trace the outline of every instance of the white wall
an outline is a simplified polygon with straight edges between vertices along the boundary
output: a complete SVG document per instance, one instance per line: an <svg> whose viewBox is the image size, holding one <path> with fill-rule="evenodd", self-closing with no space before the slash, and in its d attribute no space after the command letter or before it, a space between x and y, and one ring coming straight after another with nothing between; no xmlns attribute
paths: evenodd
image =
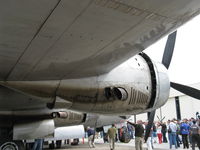
<svg viewBox="0 0 200 150"><path fill-rule="evenodd" d="M175 90L171 89L170 93L170 97L166 104L162 107L161 108L161 114L159 109L156 110L155 121L159 121L158 120L157 116L162 117L160 116L165 117L164 121L166 121L169 119L177 118L176 112L175 97L178 96L179 96L180 108L182 120L184 118L189 118L194 117L195 119L196 115L195 117L196 112L199 112L200 114L200 100L198 100L183 94ZM146 121L147 119L147 115L146 113L144 114L137 115L137 120L142 119L140 120ZM200 89L200 83L196 83L198 84L190 85L193 87Z"/></svg>
<svg viewBox="0 0 200 150"><path fill-rule="evenodd" d="M200 112L200 100L197 100L188 96L184 96L179 98L180 100L181 115L183 115L180 117L185 118L189 118L194 117L195 119L196 115L195 117L196 112Z"/></svg>

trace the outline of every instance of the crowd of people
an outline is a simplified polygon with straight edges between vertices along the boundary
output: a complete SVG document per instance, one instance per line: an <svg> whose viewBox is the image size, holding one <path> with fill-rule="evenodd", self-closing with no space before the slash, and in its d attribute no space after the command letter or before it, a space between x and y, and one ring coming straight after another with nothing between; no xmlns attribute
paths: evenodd
<svg viewBox="0 0 200 150"><path fill-rule="evenodd" d="M190 118L192 119L187 119L179 120L175 119L169 120L166 122L154 122L154 123L148 138L146 142L148 150L152 150L154 147L154 143L158 143L160 144L165 143L169 143L169 147L171 150L173 145L174 145L176 149L181 146L181 143L183 145L183 149L189 149L189 148L191 144L192 150L195 150L195 146L196 144L200 150L200 122L198 119ZM140 119L136 124L129 122L127 123L133 125L135 128L135 144L136 150L142 150L142 142L145 141L141 139L143 139L148 122L142 122ZM143 136L141 136L141 132L144 132ZM138 138L140 139L138 143Z"/></svg>
<svg viewBox="0 0 200 150"><path fill-rule="evenodd" d="M152 129L154 133L153 134L153 139L156 139L155 133L157 132L157 138L160 145L162 142L167 143L168 141L170 149L171 149L173 145L174 145L176 149L182 144L184 149L189 149L189 144L191 145L193 150L195 149L195 144L197 144L200 150L200 146L199 127L199 120L198 122L193 118L190 119L176 120L177 119L168 120L166 124L165 122L163 123L159 122L155 123L154 128L155 126L155 130L153 129Z"/></svg>
<svg viewBox="0 0 200 150"><path fill-rule="evenodd" d="M127 129L130 136L130 137L135 139L135 146L136 150L143 150L143 143L146 142L148 150L150 150L154 149L154 143L162 144L163 143L169 143L169 148L172 149L173 145L177 150L179 147L183 147L183 149L189 149L190 145L192 148L192 150L196 150L195 149L196 144L199 150L200 150L200 120L198 119L190 118L192 119L187 119L179 120L175 119L169 120L166 122L154 122L151 131L147 140L148 141L144 141L144 138L145 132L148 122L143 122L142 120L138 120L137 123L134 123L127 121ZM113 150L115 149L115 138L117 135L117 130L113 124L112 127L108 129L107 136L108 134L108 140L110 144L110 149ZM94 133L90 128L88 128L89 142L89 146L92 147L96 147L92 144L94 143L94 138L92 138Z"/></svg>

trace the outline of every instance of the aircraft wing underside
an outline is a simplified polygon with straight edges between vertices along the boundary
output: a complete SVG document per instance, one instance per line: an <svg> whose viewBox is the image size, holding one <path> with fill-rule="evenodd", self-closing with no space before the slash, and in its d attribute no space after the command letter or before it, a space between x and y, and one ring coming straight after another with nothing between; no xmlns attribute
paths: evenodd
<svg viewBox="0 0 200 150"><path fill-rule="evenodd" d="M44 101L36 99L36 98L25 95L21 93L5 87L1 86L0 87L0 115L12 115L11 112L16 111L28 110L41 109L47 108L46 106L48 101Z"/></svg>
<svg viewBox="0 0 200 150"><path fill-rule="evenodd" d="M106 73L127 59L141 51L162 37L175 29L193 17L199 14L200 6L199 0L170 0L166 1L152 0L149 1L145 0L126 0L122 1L116 0L65 0L42 0L38 1L32 0L8 0L0 2L0 80L52 80L74 78L84 77Z"/></svg>

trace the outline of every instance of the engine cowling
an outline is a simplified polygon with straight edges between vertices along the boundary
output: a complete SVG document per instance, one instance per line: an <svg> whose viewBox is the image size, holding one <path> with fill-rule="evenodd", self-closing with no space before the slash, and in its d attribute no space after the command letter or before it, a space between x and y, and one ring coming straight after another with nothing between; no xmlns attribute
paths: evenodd
<svg viewBox="0 0 200 150"><path fill-rule="evenodd" d="M68 103L71 103L70 109L78 110L80 111L97 113L110 114L136 114L149 111L160 107L165 104L168 98L169 94L170 85L169 79L167 74L167 70L162 64L153 62L151 60L146 54L142 53L141 54L119 66L107 74L96 77L92 77L81 79L62 80L60 87L57 92L57 96L68 101Z"/></svg>
<svg viewBox="0 0 200 150"><path fill-rule="evenodd" d="M8 133L13 133L10 138L16 140L30 139L34 139L52 137L54 136L54 130L59 127L63 127L82 124L85 122L87 116L84 113L76 112L64 109L53 109L51 110L47 108L43 108L43 109L30 110L26 110L9 112L0 112L0 118L2 122L8 122L2 126L0 126L9 130Z"/></svg>
<svg viewBox="0 0 200 150"><path fill-rule="evenodd" d="M62 127L66 126L77 125L81 124L85 122L87 116L85 116L87 115L82 113L70 111L66 111L64 112L55 112L57 113L57 117L54 118L55 126L56 127Z"/></svg>
<svg viewBox="0 0 200 150"><path fill-rule="evenodd" d="M15 124L13 128L13 139L16 140L33 139L43 138L48 137L53 137L54 135L54 123L53 119L46 119L44 120L36 120L27 122L19 123Z"/></svg>
<svg viewBox="0 0 200 150"><path fill-rule="evenodd" d="M65 108L79 111L92 113L111 114L136 114L152 110L162 106L167 101L170 89L168 76L167 71L161 64L152 62L150 58L146 54L142 53L124 63L112 70L108 73L103 75L91 77L76 79L70 79L58 81L29 81L1 82L0 84L19 91L39 99L48 100L48 102L53 101L57 99L65 101Z"/></svg>

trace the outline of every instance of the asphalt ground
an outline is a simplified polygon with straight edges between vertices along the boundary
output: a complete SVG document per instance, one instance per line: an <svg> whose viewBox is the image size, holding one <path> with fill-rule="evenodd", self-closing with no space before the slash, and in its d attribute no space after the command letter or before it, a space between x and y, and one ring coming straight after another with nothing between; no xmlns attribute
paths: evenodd
<svg viewBox="0 0 200 150"><path fill-rule="evenodd" d="M63 145L61 149L55 149L58 150L91 150L89 149L94 150L110 150L109 145L108 143L103 143L103 140L101 139L96 139L95 142L95 148L89 148L87 141L87 138L86 140L85 138L84 143L83 145L82 140L80 140L80 144L75 146L67 145ZM124 143L116 142L116 145L115 150L135 150L134 146L135 148L134 140L132 140L128 143ZM161 144L154 144L154 150L169 150L169 143L163 143ZM146 144L144 142L144 150L147 150ZM182 145L181 146L181 147L177 149L179 150L183 150ZM175 149L174 144L172 149ZM191 150L191 148L189 149Z"/></svg>

